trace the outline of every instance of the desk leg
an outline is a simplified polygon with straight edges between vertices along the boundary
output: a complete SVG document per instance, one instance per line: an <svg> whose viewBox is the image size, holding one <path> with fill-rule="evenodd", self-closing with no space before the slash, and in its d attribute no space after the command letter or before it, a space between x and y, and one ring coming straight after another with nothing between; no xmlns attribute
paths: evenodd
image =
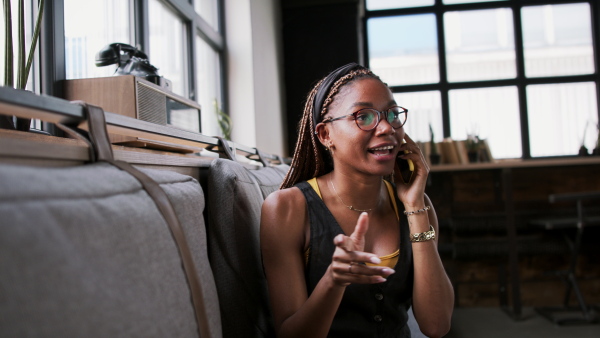
<svg viewBox="0 0 600 338"><path fill-rule="evenodd" d="M522 313L522 308L520 286L519 268L518 259L518 249L517 236L514 206L513 193L512 171L511 168L504 168L502 171L502 179L504 191L507 233L508 255L508 262L509 268L512 303L512 311L508 306L508 304L501 304L503 310L509 314L515 320L521 319Z"/></svg>

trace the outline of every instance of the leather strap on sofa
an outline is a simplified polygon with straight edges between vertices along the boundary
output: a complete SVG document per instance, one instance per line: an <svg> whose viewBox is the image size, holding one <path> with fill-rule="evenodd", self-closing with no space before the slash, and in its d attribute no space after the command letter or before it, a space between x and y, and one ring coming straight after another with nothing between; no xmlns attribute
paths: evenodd
<svg viewBox="0 0 600 338"><path fill-rule="evenodd" d="M179 252L182 262L183 269L189 286L199 332L199 336L205 338L210 337L209 324L208 317L205 310L203 295L201 286L189 246L182 228L174 210L165 192L155 181L145 174L128 163L121 161L114 160L111 143L110 143L106 126L104 112L102 108L79 101L73 102L79 104L84 108L87 116L89 131L89 137L93 148L96 161L105 161L127 172L136 178L154 201L169 227Z"/></svg>

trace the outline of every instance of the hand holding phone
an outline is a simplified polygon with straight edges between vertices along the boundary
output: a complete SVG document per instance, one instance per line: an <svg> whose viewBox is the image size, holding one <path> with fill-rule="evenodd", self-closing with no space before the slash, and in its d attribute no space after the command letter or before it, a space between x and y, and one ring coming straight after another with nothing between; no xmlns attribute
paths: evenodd
<svg viewBox="0 0 600 338"><path fill-rule="evenodd" d="M396 162L399 171L399 175L395 175L400 177L401 181L406 184L410 183L415 168L414 165L413 161L409 159L403 159L399 157L398 157ZM408 150L404 150L405 155L406 154L410 153L409 152ZM403 138L403 143L407 143L406 142Z"/></svg>

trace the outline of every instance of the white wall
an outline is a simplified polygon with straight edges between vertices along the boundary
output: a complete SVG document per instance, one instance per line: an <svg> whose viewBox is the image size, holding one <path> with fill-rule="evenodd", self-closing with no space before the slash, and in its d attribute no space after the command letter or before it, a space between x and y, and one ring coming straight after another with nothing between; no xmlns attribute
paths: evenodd
<svg viewBox="0 0 600 338"><path fill-rule="evenodd" d="M243 145L259 148L262 152L287 156L283 135L284 125L282 110L283 106L283 86L280 12L278 1L274 0L225 0L225 22L227 51L228 101L229 113L233 121L232 140Z"/></svg>

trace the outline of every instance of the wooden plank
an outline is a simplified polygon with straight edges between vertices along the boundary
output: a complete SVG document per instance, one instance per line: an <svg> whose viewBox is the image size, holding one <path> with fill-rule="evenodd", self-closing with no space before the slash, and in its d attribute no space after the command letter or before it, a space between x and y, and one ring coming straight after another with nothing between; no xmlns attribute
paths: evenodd
<svg viewBox="0 0 600 338"><path fill-rule="evenodd" d="M17 131L0 129L0 138L2 138L2 145L0 148L0 156L4 157L19 158L42 159L54 159L76 161L89 161L89 151L86 144L77 140Z"/></svg>

